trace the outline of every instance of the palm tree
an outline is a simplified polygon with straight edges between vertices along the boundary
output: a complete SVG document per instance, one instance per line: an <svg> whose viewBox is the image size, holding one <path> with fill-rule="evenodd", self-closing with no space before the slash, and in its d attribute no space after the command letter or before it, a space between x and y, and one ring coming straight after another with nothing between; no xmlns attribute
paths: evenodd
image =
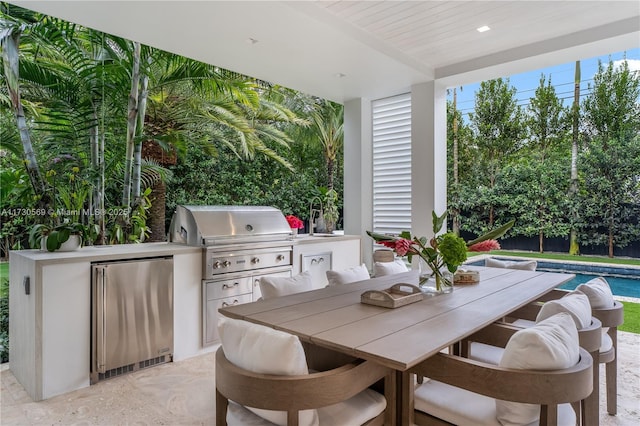
<svg viewBox="0 0 640 426"><path fill-rule="evenodd" d="M336 157L342 148L344 131L343 122L343 107L327 100L322 100L317 106L316 110L311 113L311 117L313 124L313 128L317 137L323 148L323 154L325 159L327 172L327 187L329 191L334 190L334 172Z"/></svg>
<svg viewBox="0 0 640 426"><path fill-rule="evenodd" d="M572 224L570 234L570 243L569 254L576 255L580 253L576 229L577 213L575 202L578 191L578 169L577 164L578 160L579 126L580 102L580 82L581 78L580 65L580 61L576 61L575 66L574 89L574 100L571 113L572 119L572 140L570 184L569 197L574 201L572 204Z"/></svg>
<svg viewBox="0 0 640 426"><path fill-rule="evenodd" d="M40 172L40 168L33 147L21 98L19 79L19 40L23 30L22 26L17 22L8 20L4 18L5 10L3 10L3 17L0 23L0 44L3 50L3 56L4 74L12 109L14 113L22 144L26 169L32 186L35 193L40 195L43 200L46 193L46 187L45 182ZM3 9L8 6L3 5Z"/></svg>

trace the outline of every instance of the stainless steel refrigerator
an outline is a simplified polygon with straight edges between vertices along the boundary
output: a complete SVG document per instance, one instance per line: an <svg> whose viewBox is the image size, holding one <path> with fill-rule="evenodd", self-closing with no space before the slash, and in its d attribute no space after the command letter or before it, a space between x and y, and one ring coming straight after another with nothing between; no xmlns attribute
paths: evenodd
<svg viewBox="0 0 640 426"><path fill-rule="evenodd" d="M161 363L171 361L173 353L173 257L162 257L98 263L92 264L92 320L91 383Z"/></svg>

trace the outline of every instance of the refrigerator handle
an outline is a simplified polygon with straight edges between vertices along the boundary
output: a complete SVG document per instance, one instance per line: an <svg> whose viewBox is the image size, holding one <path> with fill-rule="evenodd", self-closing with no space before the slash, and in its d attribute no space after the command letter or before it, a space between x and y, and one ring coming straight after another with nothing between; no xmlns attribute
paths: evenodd
<svg viewBox="0 0 640 426"><path fill-rule="evenodd" d="M106 308L106 285L105 266L95 266L96 275L95 273L96 307L97 311L96 320L97 345L96 352L96 365L98 373L105 373L106 355L106 345L105 341L106 337L106 322L105 318Z"/></svg>

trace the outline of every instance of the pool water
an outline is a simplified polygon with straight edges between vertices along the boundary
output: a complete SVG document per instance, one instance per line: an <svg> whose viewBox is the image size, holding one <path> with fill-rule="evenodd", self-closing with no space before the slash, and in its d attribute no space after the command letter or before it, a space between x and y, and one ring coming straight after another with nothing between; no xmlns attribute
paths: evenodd
<svg viewBox="0 0 640 426"><path fill-rule="evenodd" d="M635 298L640 298L640 269L623 265L594 264L580 263L561 263L542 260L537 260L537 270L541 271L556 272L563 272L575 274L575 278L561 286L562 289L573 290L579 285L599 276L605 277L614 295ZM484 260L469 262L470 265L484 266ZM516 259L495 257L500 260L514 260Z"/></svg>
<svg viewBox="0 0 640 426"><path fill-rule="evenodd" d="M608 283L614 295L638 298L640 298L640 279L604 276ZM599 276L600 275L582 274L576 274L575 278L561 286L560 288L564 289L573 290L579 285Z"/></svg>

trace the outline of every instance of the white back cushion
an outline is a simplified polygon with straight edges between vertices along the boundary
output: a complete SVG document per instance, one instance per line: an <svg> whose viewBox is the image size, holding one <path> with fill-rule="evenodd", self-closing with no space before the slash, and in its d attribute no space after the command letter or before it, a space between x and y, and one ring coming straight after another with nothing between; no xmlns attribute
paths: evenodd
<svg viewBox="0 0 640 426"><path fill-rule="evenodd" d="M536 323L562 312L569 313L572 317L578 330L588 327L591 323L591 306L588 297L583 293L579 291L575 291L567 294L561 298L544 303L537 316Z"/></svg>
<svg viewBox="0 0 640 426"><path fill-rule="evenodd" d="M365 280L370 278L368 271L364 263L362 265L341 271L336 271L330 270L325 272L328 280L328 286L340 285Z"/></svg>
<svg viewBox="0 0 640 426"><path fill-rule="evenodd" d="M377 277L405 272L409 271L405 263L402 259L396 259L392 262L374 262L374 275Z"/></svg>
<svg viewBox="0 0 640 426"><path fill-rule="evenodd" d="M533 260L521 261L504 261L496 259L491 258L487 258L485 261L485 266L490 267L505 268L509 269L526 270L535 271L537 267L537 261Z"/></svg>
<svg viewBox="0 0 640 426"><path fill-rule="evenodd" d="M613 308L614 304L613 294L606 280L602 277L597 277L583 284L580 284L576 289L587 295L593 309L602 309Z"/></svg>
<svg viewBox="0 0 640 426"><path fill-rule="evenodd" d="M225 357L232 363L239 367L256 373L282 375L304 375L309 373L304 350L297 336L245 321L232 319L219 315L218 329ZM258 409L246 407L257 415L279 425L286 425L286 412ZM316 410L305 410L300 412L300 425L318 425L318 416Z"/></svg>
<svg viewBox="0 0 640 426"><path fill-rule="evenodd" d="M271 277L267 276L260 278L259 282L262 298L266 300L272 298L300 292L313 290L310 271L306 271L293 277Z"/></svg>
<svg viewBox="0 0 640 426"><path fill-rule="evenodd" d="M506 346L499 365L506 368L538 370L554 370L567 368L576 364L579 360L579 349L578 334L573 318L567 313L559 313L540 322L530 328L520 330L512 336ZM504 425L520 425L539 421L539 405L527 404L496 400L496 412L498 420Z"/></svg>

